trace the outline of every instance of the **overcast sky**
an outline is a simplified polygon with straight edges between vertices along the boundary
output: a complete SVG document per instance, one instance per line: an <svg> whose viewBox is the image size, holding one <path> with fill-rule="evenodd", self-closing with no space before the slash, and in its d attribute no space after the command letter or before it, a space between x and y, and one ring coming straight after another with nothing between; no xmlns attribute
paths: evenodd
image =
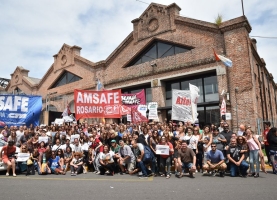
<svg viewBox="0 0 277 200"><path fill-rule="evenodd" d="M152 1L143 0L144 3L134 0L81 0L79 1L66 0L0 0L0 72L0 77L8 79L18 65L30 70L29 77L42 78L53 62L53 55L57 53L64 43L72 46L75 45L82 47L81 55L87 59L95 62L106 59L121 42L126 38L133 28L132 20L139 17ZM181 8L180 15L209 22L213 22L218 14L223 14L223 21L242 16L241 0L177 0L173 1L167 0L157 0L153 2L168 5L174 2L178 4ZM251 36L277 37L277 2L270 0L244 0L245 14L249 21L252 27ZM274 60L277 58L277 39L268 39L256 38L259 55L266 60L268 70L272 73L275 78L275 82L277 82L277 72Z"/></svg>

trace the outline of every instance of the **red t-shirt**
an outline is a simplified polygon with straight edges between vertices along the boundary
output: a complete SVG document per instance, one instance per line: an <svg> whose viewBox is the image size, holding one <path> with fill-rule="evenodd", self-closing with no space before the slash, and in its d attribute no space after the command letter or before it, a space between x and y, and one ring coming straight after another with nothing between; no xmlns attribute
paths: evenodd
<svg viewBox="0 0 277 200"><path fill-rule="evenodd" d="M267 135L270 129L265 129L263 132L263 136L264 140L267 140ZM263 143L266 145L270 145L269 144L267 141Z"/></svg>
<svg viewBox="0 0 277 200"><path fill-rule="evenodd" d="M16 150L16 147L14 146L8 148L8 146L4 146L2 149L2 152L4 152L2 155L3 160L4 158L8 158L8 155L15 154Z"/></svg>
<svg viewBox="0 0 277 200"><path fill-rule="evenodd" d="M173 149L173 145L169 142L168 141L165 145L169 146L169 151L169 155L159 155L163 158L167 158L174 153L170 151L170 149ZM160 145L162 145L161 142Z"/></svg>
<svg viewBox="0 0 277 200"><path fill-rule="evenodd" d="M91 148L95 149L98 145L99 147L99 145L101 141L100 141L97 137L93 143L92 142ZM100 147L99 148L99 152L103 152L103 146L102 146Z"/></svg>

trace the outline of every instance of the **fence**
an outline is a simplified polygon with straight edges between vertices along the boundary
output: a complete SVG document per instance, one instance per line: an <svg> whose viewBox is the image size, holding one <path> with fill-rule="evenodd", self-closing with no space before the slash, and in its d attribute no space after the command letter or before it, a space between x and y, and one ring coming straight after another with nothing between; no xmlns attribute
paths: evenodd
<svg viewBox="0 0 277 200"><path fill-rule="evenodd" d="M257 134L261 135L262 134L264 129L264 125L263 122L266 121L270 122L271 123L271 127L276 127L277 125L277 119L265 120L261 118L257 118L259 119L256 119L257 127Z"/></svg>

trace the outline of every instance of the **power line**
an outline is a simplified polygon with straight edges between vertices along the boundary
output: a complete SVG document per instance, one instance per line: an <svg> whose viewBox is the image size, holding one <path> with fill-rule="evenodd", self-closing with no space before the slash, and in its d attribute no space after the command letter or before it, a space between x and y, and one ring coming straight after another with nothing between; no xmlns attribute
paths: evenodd
<svg viewBox="0 0 277 200"><path fill-rule="evenodd" d="M249 36L252 37L262 38L271 39L277 39L277 37L273 37L261 36Z"/></svg>
<svg viewBox="0 0 277 200"><path fill-rule="evenodd" d="M139 0L135 0L137 1L145 4L150 5L149 3Z"/></svg>

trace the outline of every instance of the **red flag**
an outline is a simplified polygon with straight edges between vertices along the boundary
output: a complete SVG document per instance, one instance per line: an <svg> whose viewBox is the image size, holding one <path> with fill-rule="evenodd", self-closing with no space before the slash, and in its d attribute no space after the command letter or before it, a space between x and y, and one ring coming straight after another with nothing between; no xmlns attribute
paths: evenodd
<svg viewBox="0 0 277 200"><path fill-rule="evenodd" d="M213 50L216 61L220 61L220 59L216 53L214 49Z"/></svg>
<svg viewBox="0 0 277 200"><path fill-rule="evenodd" d="M148 121L147 117L143 116L138 110L137 107L132 107L131 117L132 119L132 123L148 122Z"/></svg>

